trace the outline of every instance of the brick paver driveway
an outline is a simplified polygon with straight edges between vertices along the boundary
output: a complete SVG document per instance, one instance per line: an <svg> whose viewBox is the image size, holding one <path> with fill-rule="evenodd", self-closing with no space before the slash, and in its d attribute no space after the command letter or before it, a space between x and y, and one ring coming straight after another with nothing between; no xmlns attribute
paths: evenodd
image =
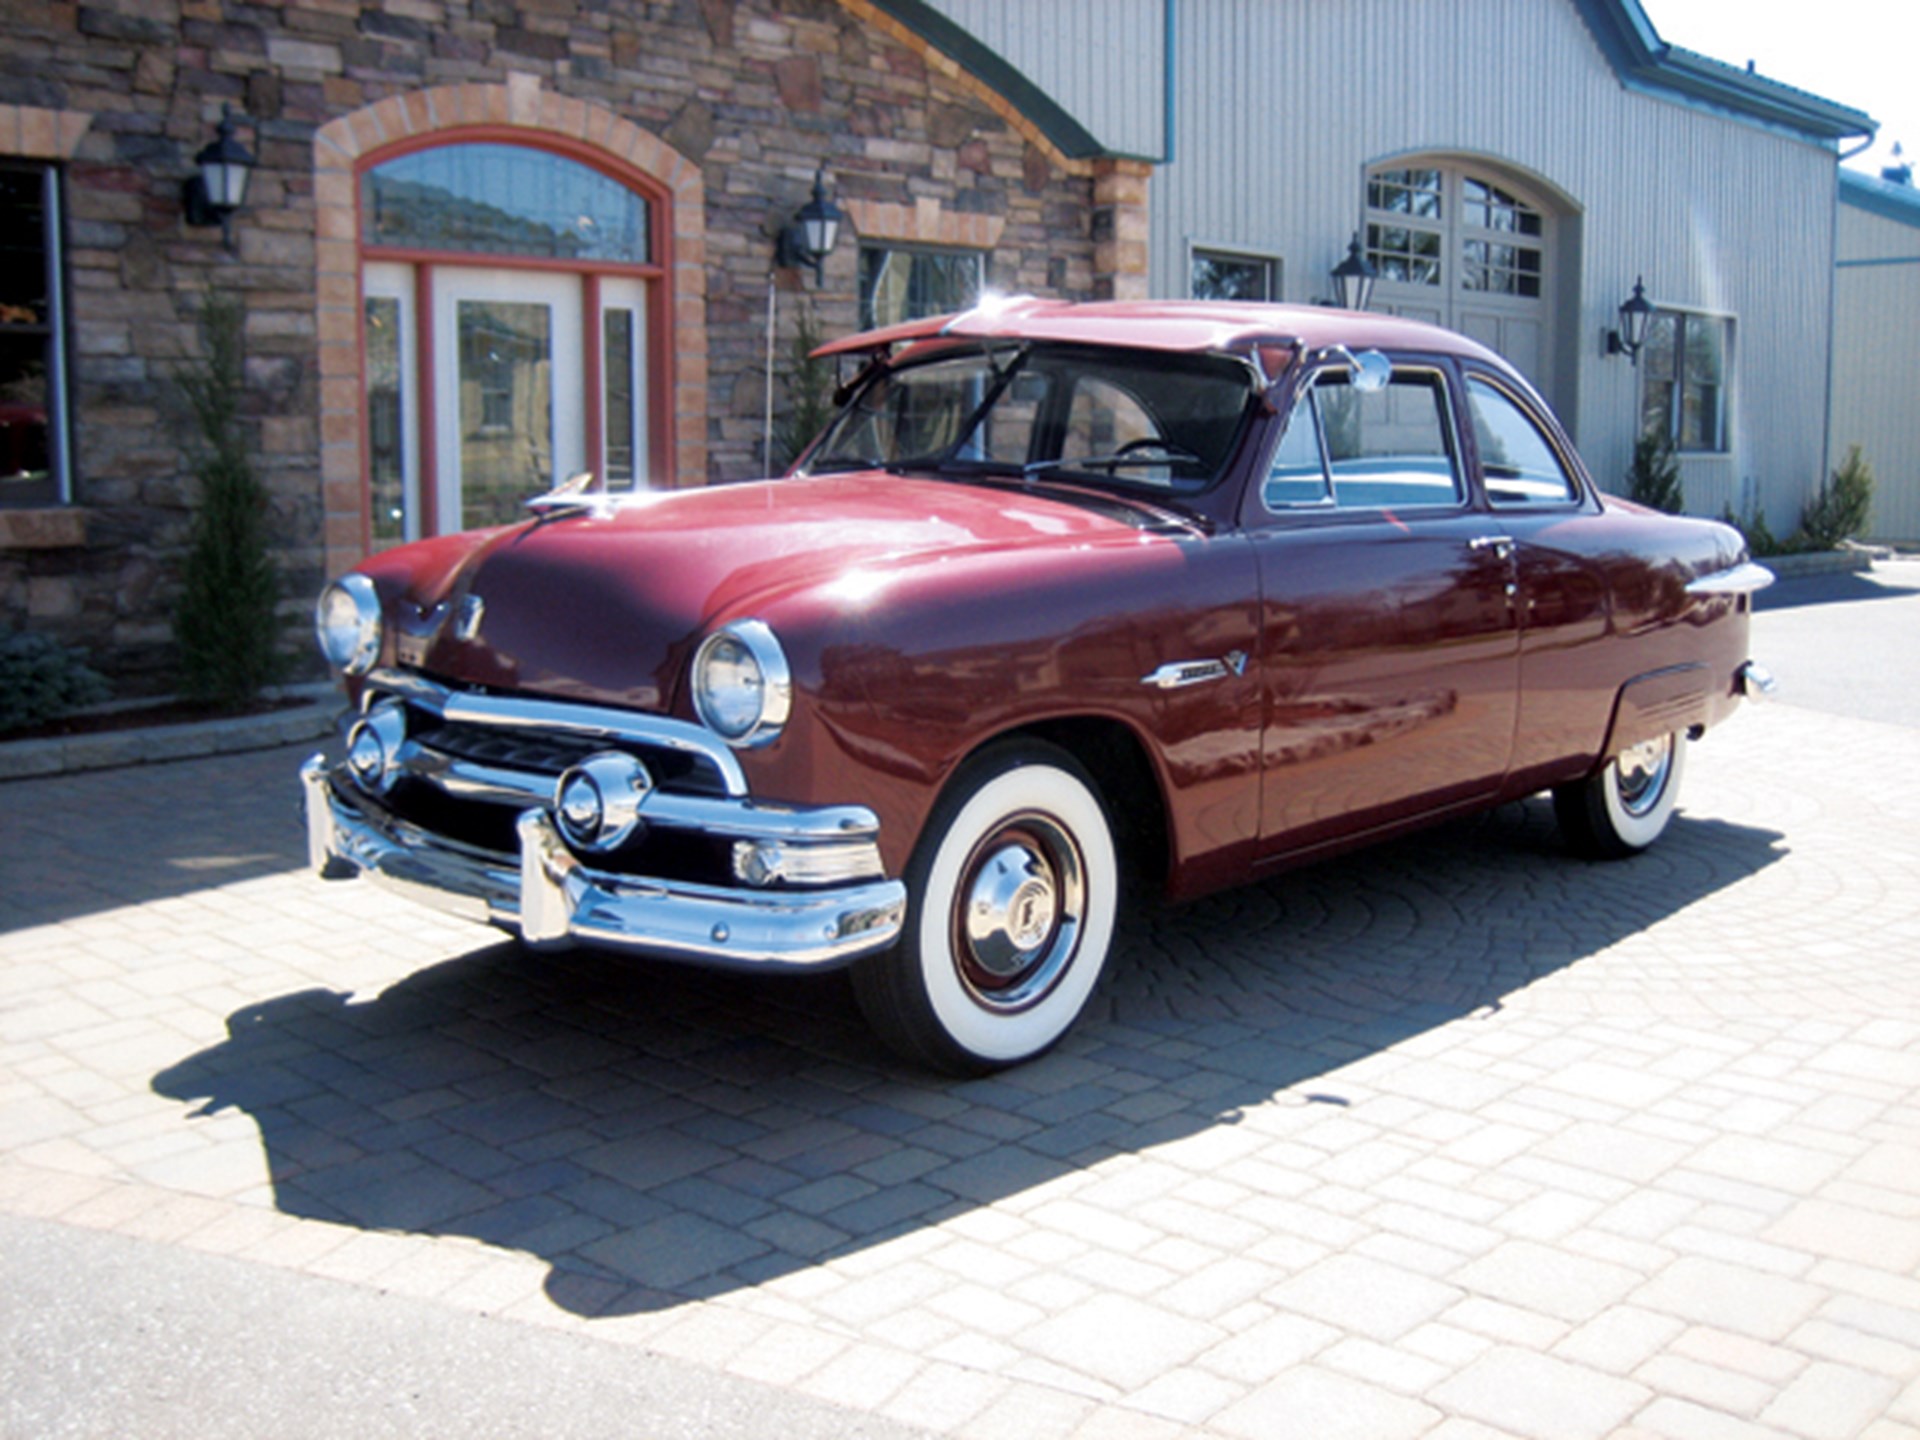
<svg viewBox="0 0 1920 1440"><path fill-rule="evenodd" d="M1000 1078L961 1084L901 1070L866 1035L841 978L755 981L579 956L549 959L356 885L327 887L298 869L292 751L0 785L0 1211L133 1235L628 1343L958 1436L1467 1436L1890 1437L1920 1432L1920 733L1777 706L1745 714L1693 751L1680 820L1656 853L1619 865L1566 859L1541 800L1171 913L1138 918L1093 1012L1057 1054Z"/></svg>

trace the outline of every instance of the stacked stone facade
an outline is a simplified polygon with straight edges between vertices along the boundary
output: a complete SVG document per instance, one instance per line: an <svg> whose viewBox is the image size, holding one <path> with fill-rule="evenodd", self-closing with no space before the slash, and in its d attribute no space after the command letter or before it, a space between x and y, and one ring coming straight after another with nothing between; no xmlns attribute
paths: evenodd
<svg viewBox="0 0 1920 1440"><path fill-rule="evenodd" d="M41 631L87 648L124 696L170 690L170 610L195 495L190 442L169 379L198 350L198 311L213 291L244 305L249 436L272 499L291 651L304 663L307 602L327 573L359 558L361 501L355 164L394 140L454 124L514 124L613 150L651 173L676 200L667 299L674 309L673 484L742 479L760 471L768 290L775 285L783 352L802 291L827 334L856 324L857 246L850 235L826 261L824 279L772 268L774 233L805 199L822 163L855 230L877 240L982 248L991 286L1076 299L1144 293L1145 166L1067 158L1003 99L865 0L105 0L98 2L0 6L0 153L62 163L75 459L71 506L0 512L0 626ZM229 253L216 231L184 224L180 189L226 102L251 120L240 132L260 161Z"/></svg>

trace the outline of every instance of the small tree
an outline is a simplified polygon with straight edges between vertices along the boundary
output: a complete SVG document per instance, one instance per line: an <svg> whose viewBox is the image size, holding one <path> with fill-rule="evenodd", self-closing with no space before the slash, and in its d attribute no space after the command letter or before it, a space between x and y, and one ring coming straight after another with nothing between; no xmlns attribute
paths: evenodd
<svg viewBox="0 0 1920 1440"><path fill-rule="evenodd" d="M1671 439L1663 427L1656 425L1645 429L1635 441L1632 461L1627 475L1628 499L1668 513L1679 514L1684 507L1682 480Z"/></svg>
<svg viewBox="0 0 1920 1440"><path fill-rule="evenodd" d="M266 492L254 471L240 415L244 391L241 308L234 300L211 296L201 314L205 354L176 373L175 386L191 417L199 498L182 573L182 590L173 619L179 655L179 690L185 698L231 710L243 708L281 674L276 608L282 587L269 550Z"/></svg>
<svg viewBox="0 0 1920 1440"><path fill-rule="evenodd" d="M1829 550L1865 532L1870 520L1874 475L1858 444L1850 446L1844 461L1803 510L1799 527L1799 537L1807 550Z"/></svg>
<svg viewBox="0 0 1920 1440"><path fill-rule="evenodd" d="M782 380L788 405L774 426L772 452L768 458L771 473L786 471L821 431L834 413L835 369L830 361L813 358L812 352L824 338L810 306L803 300L797 312L794 334Z"/></svg>
<svg viewBox="0 0 1920 1440"><path fill-rule="evenodd" d="M1724 508L1721 519L1741 532L1747 542L1749 554L1757 559L1787 553L1791 547L1774 536L1767 522L1763 511L1757 506L1742 515L1737 515L1730 504Z"/></svg>

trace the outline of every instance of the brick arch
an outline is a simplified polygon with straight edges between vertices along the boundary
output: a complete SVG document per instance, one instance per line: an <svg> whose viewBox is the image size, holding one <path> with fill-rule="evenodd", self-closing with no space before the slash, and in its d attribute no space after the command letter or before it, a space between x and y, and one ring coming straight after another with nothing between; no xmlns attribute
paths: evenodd
<svg viewBox="0 0 1920 1440"><path fill-rule="evenodd" d="M365 157L441 132L509 129L550 137L572 152L598 152L616 169L644 174L665 201L661 259L667 271L664 304L673 372L668 432L675 477L704 484L707 467L706 425L708 370L704 182L699 168L655 135L602 106L543 90L537 76L514 74L504 84L461 84L409 91L337 118L319 129L314 139L317 330L325 561L329 575L348 569L365 555L363 440L361 397L358 177Z"/></svg>

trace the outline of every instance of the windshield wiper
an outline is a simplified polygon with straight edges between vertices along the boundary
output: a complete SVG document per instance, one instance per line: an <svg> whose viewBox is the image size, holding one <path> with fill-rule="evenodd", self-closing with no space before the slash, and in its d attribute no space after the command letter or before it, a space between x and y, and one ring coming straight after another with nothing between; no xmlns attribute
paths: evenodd
<svg viewBox="0 0 1920 1440"><path fill-rule="evenodd" d="M1021 474L1026 478L1081 471L1104 470L1111 474L1123 468L1185 465L1206 466L1202 458L1183 448L1155 440L1132 442L1112 454L1033 461L1021 466Z"/></svg>
<svg viewBox="0 0 1920 1440"><path fill-rule="evenodd" d="M949 452L941 451L887 460L878 467L891 474L905 474L918 471L941 471L949 460Z"/></svg>

